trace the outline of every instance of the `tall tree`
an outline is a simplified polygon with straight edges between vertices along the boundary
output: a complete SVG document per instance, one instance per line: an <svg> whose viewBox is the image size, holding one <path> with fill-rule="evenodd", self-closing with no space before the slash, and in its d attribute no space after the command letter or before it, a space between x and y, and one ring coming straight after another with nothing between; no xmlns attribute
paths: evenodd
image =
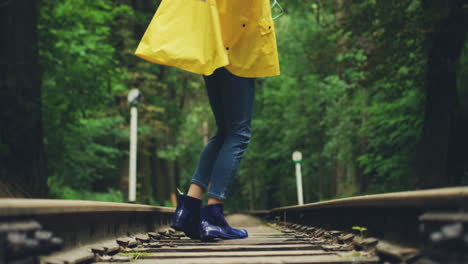
<svg viewBox="0 0 468 264"><path fill-rule="evenodd" d="M430 46L428 50L428 56L427 85L426 89L427 95L426 108L423 133L417 156L415 187L424 188L429 188L461 184L454 179L462 176L450 175L447 172L462 174L462 170L457 171L452 168L462 167L459 163L464 161L457 156L466 157L466 150L460 140L467 136L460 134L466 126L460 118L457 88L457 71L458 61L462 52L468 30L468 11L463 0L440 1L426 0L423 6L427 11L428 15L440 16L439 21L435 22L434 30L428 33L427 40Z"/></svg>
<svg viewBox="0 0 468 264"><path fill-rule="evenodd" d="M43 144L41 92L41 75L38 63L38 39L37 34L38 0L16 0L14 1L0 1L0 32L2 32L2 41L0 41L0 97L2 101L0 105L0 183L9 190L3 192L3 196L24 196L43 197L47 195L46 175L47 174Z"/></svg>

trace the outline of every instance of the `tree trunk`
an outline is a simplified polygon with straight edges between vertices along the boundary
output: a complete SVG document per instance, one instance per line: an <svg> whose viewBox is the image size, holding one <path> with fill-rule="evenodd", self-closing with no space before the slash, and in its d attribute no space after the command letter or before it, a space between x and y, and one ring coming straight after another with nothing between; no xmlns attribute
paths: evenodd
<svg viewBox="0 0 468 264"><path fill-rule="evenodd" d="M156 193L155 192L155 197L157 202L162 205L164 205L170 195L167 179L167 161L163 159L157 157L156 153L155 155L155 180L154 178L155 182L156 185L154 189Z"/></svg>
<svg viewBox="0 0 468 264"><path fill-rule="evenodd" d="M150 177L151 193L153 202L154 201L158 201L157 191L157 158L158 160L157 153L157 141L154 137L153 139L152 137L150 146L151 145L149 149L150 167L151 172Z"/></svg>
<svg viewBox="0 0 468 264"><path fill-rule="evenodd" d="M151 177L152 176L151 155L148 155L146 150L142 150L139 154L138 165L138 170L137 179L138 177L137 186L137 201L141 203L147 204L150 202L150 198L152 194Z"/></svg>
<svg viewBox="0 0 468 264"><path fill-rule="evenodd" d="M345 15L346 15L345 11L344 0L335 0L336 11L335 12L336 24L338 28L343 28ZM345 52L346 48L346 40L344 36L343 35L337 39L337 53L342 54ZM338 74L343 81L343 79L344 65L342 61L337 63L337 68Z"/></svg>
<svg viewBox="0 0 468 264"><path fill-rule="evenodd" d="M332 166L330 176L330 198L335 198L337 194L337 184L338 166L338 159L336 151L335 150L332 156Z"/></svg>
<svg viewBox="0 0 468 264"><path fill-rule="evenodd" d="M325 191L324 183L325 184L324 180L326 171L325 168L326 167L324 153L323 153L325 146L325 138L326 140L325 128L323 124L319 124L320 128L319 137L319 147L320 151L319 154L318 175L318 187L319 201L324 200L326 196ZM320 120L324 119L325 106L322 103L320 106Z"/></svg>
<svg viewBox="0 0 468 264"><path fill-rule="evenodd" d="M29 0L15 0L13 1L2 1L0 8L0 32L2 32L2 41L0 41L0 97L2 101L0 105L0 182L5 182L14 190L10 190L11 195L38 197L44 197L48 195L47 181L47 173L43 141L41 93L41 76L38 63L38 41L37 30L38 8L37 1Z"/></svg>
<svg viewBox="0 0 468 264"><path fill-rule="evenodd" d="M357 171L358 169L359 189L359 193L362 194L366 192L369 184L369 178L367 174L365 172L363 167L359 165ZM368 143L368 139L367 134L362 133L360 137L360 155L363 154L367 153ZM362 113L362 122L361 126L366 127L369 117L369 116L365 109ZM369 104L369 93L368 89L364 87L363 89L365 94L365 107L367 108Z"/></svg>
<svg viewBox="0 0 468 264"><path fill-rule="evenodd" d="M336 181L335 186L336 184L335 190L336 188L335 197L333 198L341 197L345 193L345 189L348 187L347 184L346 165L344 160L340 160L337 156L336 159L337 159L336 164L337 168L336 173Z"/></svg>
<svg viewBox="0 0 468 264"><path fill-rule="evenodd" d="M457 121L458 101L456 68L464 44L468 26L467 18L462 7L464 1L451 1L451 9L448 16L442 20L428 38L428 42L432 44L428 54L427 91L426 111L421 141L418 147L416 166L413 182L415 188L433 188L451 185L447 172L449 168L456 166L457 159L448 160L451 151L465 153L466 149L460 149L457 142L451 139L456 135ZM433 8L428 0L428 9ZM457 177L455 174L449 177Z"/></svg>
<svg viewBox="0 0 468 264"><path fill-rule="evenodd" d="M169 195L172 205L175 206L177 205L176 196L176 174L175 161L171 160L167 160L166 162L167 166L167 181L168 179L167 185L166 185L169 190L170 196Z"/></svg>

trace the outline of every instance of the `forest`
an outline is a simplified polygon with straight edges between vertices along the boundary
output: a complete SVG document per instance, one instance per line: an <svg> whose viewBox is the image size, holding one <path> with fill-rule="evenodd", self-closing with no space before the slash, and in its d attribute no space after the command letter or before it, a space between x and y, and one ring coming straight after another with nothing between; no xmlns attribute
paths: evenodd
<svg viewBox="0 0 468 264"><path fill-rule="evenodd" d="M257 79L255 109L252 124L252 138L231 191L227 206L232 210L261 209L297 204L295 172L291 154L301 150L304 199L306 203L359 195L450 186L468 186L468 4L462 0L303 0L299 1L278 1L284 10L274 6L275 23L281 67L281 76ZM173 206L177 189L187 190L201 150L216 130L202 76L170 67L153 64L135 57L134 52L161 0L0 0L0 26L2 34L0 51L0 197L36 197L123 202L127 201L130 108L127 102L127 93L137 87L145 97L139 109L137 203Z"/></svg>

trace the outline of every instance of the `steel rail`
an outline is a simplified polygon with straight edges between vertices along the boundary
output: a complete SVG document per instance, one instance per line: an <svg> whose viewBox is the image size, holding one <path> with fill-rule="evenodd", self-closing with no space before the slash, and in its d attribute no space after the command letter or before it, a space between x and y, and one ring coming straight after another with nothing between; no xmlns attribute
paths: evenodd
<svg viewBox="0 0 468 264"><path fill-rule="evenodd" d="M149 212L170 213L175 212L173 208L134 204L90 201L68 200L44 199L13 199L8 198L4 199L0 199L0 218L25 216L38 215L63 214L70 213L85 213L108 212Z"/></svg>
<svg viewBox="0 0 468 264"><path fill-rule="evenodd" d="M272 209L271 212L294 211L315 210L313 209L330 208L357 207L384 207L388 208L392 207L407 208L428 208L432 209L439 208L462 208L468 206L468 187L449 187L451 188L430 189L426 190L410 191L388 193L382 194L366 195L320 202L308 204L301 206L289 206Z"/></svg>
<svg viewBox="0 0 468 264"><path fill-rule="evenodd" d="M65 249L93 243L99 240L113 239L121 236L153 231L159 227L169 225L174 209L165 207L120 203L66 200L38 199L0 199L0 221L19 222L27 220L33 220L39 222L44 229L52 231L54 234L63 239Z"/></svg>
<svg viewBox="0 0 468 264"><path fill-rule="evenodd" d="M424 228L428 226L425 222L429 221L428 214L448 215L443 219L454 219L447 216L454 214L466 214L468 207L468 187L453 187L447 188L400 192L352 197L308 204L300 206L286 206L272 209L266 216L267 218L301 224L340 230L352 230L352 226L366 227L369 235L383 239L412 246L420 245L423 240L427 239ZM253 211L253 215L265 215L261 210L258 214ZM461 217L456 219L465 219Z"/></svg>

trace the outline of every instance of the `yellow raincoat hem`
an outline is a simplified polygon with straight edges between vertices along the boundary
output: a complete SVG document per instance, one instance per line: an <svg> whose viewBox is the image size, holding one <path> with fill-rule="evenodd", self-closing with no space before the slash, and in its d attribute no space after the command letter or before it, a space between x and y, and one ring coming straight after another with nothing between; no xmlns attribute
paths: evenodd
<svg viewBox="0 0 468 264"><path fill-rule="evenodd" d="M232 65L226 65L228 66L224 66L228 71L237 76L247 78L255 78L270 77L279 76L280 74L280 70L275 66L274 66L267 68L263 68L261 72L257 72L250 70L246 70L242 68L236 67Z"/></svg>
<svg viewBox="0 0 468 264"><path fill-rule="evenodd" d="M140 58L153 63L160 65L175 67L192 73L204 75L208 76L214 73L215 70L219 68L224 67L228 65L228 63L222 64L218 66L214 65L216 67L213 69L202 71L200 71L200 67L198 66L193 66L195 65L180 62L178 63L173 60L168 61L158 60L157 60L153 57L142 54L136 52L135 55Z"/></svg>

